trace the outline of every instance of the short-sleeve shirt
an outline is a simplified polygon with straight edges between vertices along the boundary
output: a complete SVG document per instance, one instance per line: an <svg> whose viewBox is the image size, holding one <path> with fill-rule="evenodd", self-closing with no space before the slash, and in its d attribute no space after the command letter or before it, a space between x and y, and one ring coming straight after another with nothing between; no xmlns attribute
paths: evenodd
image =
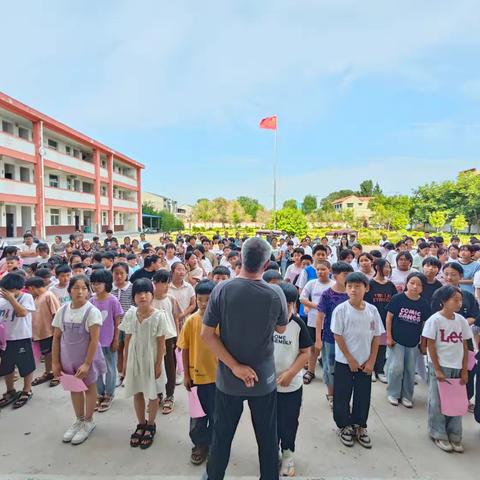
<svg viewBox="0 0 480 480"><path fill-rule="evenodd" d="M361 365L365 363L369 358L371 353L371 345L372 341L375 336L381 336L385 331L378 310L371 304L364 302L364 309L360 310L353 307L348 300L335 308L332 317L331 329L334 334L342 336L348 350L355 360ZM337 343L335 345L335 358L337 362L348 364L347 360Z"/></svg>
<svg viewBox="0 0 480 480"><path fill-rule="evenodd" d="M122 316L128 311L133 304L132 291L133 286L130 282L126 282L123 288L118 288L114 286L111 292L119 301L123 311L124 312Z"/></svg>
<svg viewBox="0 0 480 480"><path fill-rule="evenodd" d="M334 281L329 281L325 283L320 282L317 278L308 282L303 289L300 298L309 300L314 303L318 306L322 293L333 285ZM314 328L316 327L317 309L313 308L314 309L310 308L307 314L307 325Z"/></svg>
<svg viewBox="0 0 480 480"><path fill-rule="evenodd" d="M302 273L303 269L300 265L300 267L296 267L295 264L291 264L287 269L284 276L284 279L290 281L290 283L294 283L294 282L297 278Z"/></svg>
<svg viewBox="0 0 480 480"><path fill-rule="evenodd" d="M442 287L442 283L437 279L432 283L430 283L426 282L423 286L423 290L421 296L429 303L431 302L433 295L435 291Z"/></svg>
<svg viewBox="0 0 480 480"><path fill-rule="evenodd" d="M219 283L212 292L203 321L205 325L215 328L219 326L220 338L228 351L239 363L250 366L257 374L258 380L252 388L246 387L243 381L234 376L231 370L220 361L217 373L216 386L224 393L237 396L261 396L271 393L276 387L273 334L276 326L288 325L287 306L285 296L279 286L269 284L262 280L252 280L240 278Z"/></svg>
<svg viewBox="0 0 480 480"><path fill-rule="evenodd" d="M50 291L46 291L36 298L35 301L36 311L32 313L32 322L33 340L42 340L51 337L53 334L52 321L56 313L60 307L60 304L56 296Z"/></svg>
<svg viewBox="0 0 480 480"><path fill-rule="evenodd" d="M331 288L329 288L322 293L317 309L317 310L325 314L322 331L322 341L332 344L335 343L334 335L331 330L331 326L332 314L335 308L342 303L348 300L348 295L344 292L337 292Z"/></svg>
<svg viewBox="0 0 480 480"><path fill-rule="evenodd" d="M217 366L218 361L216 357L202 339L200 335L202 326L202 317L198 311L196 313L188 317L180 333L177 343L178 348L188 350L189 356L189 374L194 384L202 385L204 384L215 383Z"/></svg>
<svg viewBox="0 0 480 480"><path fill-rule="evenodd" d="M176 299L182 311L186 310L190 304L191 298L195 295L195 291L192 285L188 282L184 281L180 287L176 287L173 283L170 283L168 293Z"/></svg>
<svg viewBox="0 0 480 480"><path fill-rule="evenodd" d="M313 343L305 323L293 314L286 328L285 332L281 334L276 332L273 333L275 367L277 376L291 367L299 354L299 350L311 347ZM295 391L302 387L303 381L302 372L299 370L292 380L289 386L285 387L277 385L277 391L281 393L287 393Z"/></svg>
<svg viewBox="0 0 480 480"><path fill-rule="evenodd" d="M430 317L425 324L422 334L424 338L435 340L436 350L440 366L448 368L461 369L463 364L464 347L462 342L472 338L472 332L466 320L462 315L455 313L455 319L447 319L439 311Z"/></svg>
<svg viewBox="0 0 480 480"><path fill-rule="evenodd" d="M118 317L123 317L124 313L119 301L114 295L110 294L105 300L98 300L95 296L90 299L91 303L100 310L103 320L99 340L102 347L109 347L112 343L114 337L115 325L115 319Z"/></svg>
<svg viewBox="0 0 480 480"><path fill-rule="evenodd" d="M69 293L67 287L60 287L57 285L53 285L49 287L49 291L50 291L56 296L59 301L60 305L61 306L66 303L70 302L71 298Z"/></svg>
<svg viewBox="0 0 480 480"><path fill-rule="evenodd" d="M420 297L418 300L413 300L407 297L405 293L401 293L394 296L387 307L387 311L393 314L392 329L392 337L395 342L406 347L416 347L419 343L424 323L429 317L431 313L430 307L426 300Z"/></svg>
<svg viewBox="0 0 480 480"><path fill-rule="evenodd" d="M402 293L405 288L406 280L410 273L416 272L416 270L412 269L405 271L394 268L391 275L390 279L395 286L397 290L397 292Z"/></svg>
<svg viewBox="0 0 480 480"><path fill-rule="evenodd" d="M27 315L24 317L20 317L16 315L12 304L3 298L0 298L0 322L5 323L6 333L6 340L11 341L15 340L28 339L32 338L32 314L36 309L32 295L28 293L22 293L16 297L18 303L20 303L27 311Z"/></svg>
<svg viewBox="0 0 480 480"><path fill-rule="evenodd" d="M477 261L473 261L467 264L461 263L459 260L458 263L462 266L463 270L463 280L474 280L475 275L480 269L480 263ZM474 284L460 284L460 288L464 291L474 294Z"/></svg>
<svg viewBox="0 0 480 480"><path fill-rule="evenodd" d="M477 301L472 293L462 290L462 305L458 313L467 319L470 318L475 318L477 321L480 320L480 312L479 307ZM438 298L438 291L436 291L432 297L431 306L432 313L439 312L442 308L441 303Z"/></svg>
<svg viewBox="0 0 480 480"><path fill-rule="evenodd" d="M382 320L384 327L386 323L386 318L387 312L386 307L390 302L393 296L397 294L396 286L390 281L388 281L384 284L377 282L376 280L372 279L369 284L370 285L369 290L365 295L364 300L369 303L375 306L379 313Z"/></svg>
<svg viewBox="0 0 480 480"><path fill-rule="evenodd" d="M36 253L37 244L35 243L29 246L24 243L19 245L18 246L19 252ZM32 256L30 257L22 257L24 266L25 265L30 265L33 263L37 262L37 260L36 256Z"/></svg>
<svg viewBox="0 0 480 480"><path fill-rule="evenodd" d="M85 330L89 332L90 327L97 325L101 326L103 321L102 315L98 309L89 302L86 302L81 308L73 309L70 301L61 307L56 313L51 326L58 328L63 331L62 320L62 312L65 308L65 322L76 324L81 323L88 309L90 309L85 322Z"/></svg>

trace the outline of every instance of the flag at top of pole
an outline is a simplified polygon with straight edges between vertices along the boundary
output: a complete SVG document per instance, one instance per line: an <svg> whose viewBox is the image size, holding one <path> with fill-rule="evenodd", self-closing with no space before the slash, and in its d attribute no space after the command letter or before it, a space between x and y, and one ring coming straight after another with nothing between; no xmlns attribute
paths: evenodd
<svg viewBox="0 0 480 480"><path fill-rule="evenodd" d="M259 124L260 128L266 129L277 130L277 117L275 114L274 116L268 117L262 119Z"/></svg>

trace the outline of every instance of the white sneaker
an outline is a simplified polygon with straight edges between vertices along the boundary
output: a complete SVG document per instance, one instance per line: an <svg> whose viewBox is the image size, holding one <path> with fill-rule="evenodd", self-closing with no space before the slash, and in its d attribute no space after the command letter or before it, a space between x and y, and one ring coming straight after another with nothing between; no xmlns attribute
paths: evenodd
<svg viewBox="0 0 480 480"><path fill-rule="evenodd" d="M401 401L402 405L407 408L412 408L413 406L413 402L406 398L402 398Z"/></svg>
<svg viewBox="0 0 480 480"><path fill-rule="evenodd" d="M381 383L385 384L389 383L388 382L387 378L385 374L378 374L378 379Z"/></svg>
<svg viewBox="0 0 480 480"><path fill-rule="evenodd" d="M74 436L70 442L74 445L78 445L82 443L86 440L87 440L91 432L95 429L96 425L93 421L93 420L89 421L83 421L81 426L79 430Z"/></svg>
<svg viewBox="0 0 480 480"><path fill-rule="evenodd" d="M371 381L372 383L376 383L377 381L377 379L375 373L372 373L371 376Z"/></svg>
<svg viewBox="0 0 480 480"><path fill-rule="evenodd" d="M282 456L282 462L280 474L282 476L286 476L291 477L295 476L295 468L293 452L289 450L284 450Z"/></svg>
<svg viewBox="0 0 480 480"><path fill-rule="evenodd" d="M454 442L452 441L450 442L454 452L459 453L464 453L464 447L462 443L460 442Z"/></svg>
<svg viewBox="0 0 480 480"><path fill-rule="evenodd" d="M395 397L388 396L387 398L389 403L394 406L398 406L399 404L399 403L398 399L394 398Z"/></svg>
<svg viewBox="0 0 480 480"><path fill-rule="evenodd" d="M177 373L176 376L176 385L180 385L182 384L184 380L184 376L183 373Z"/></svg>
<svg viewBox="0 0 480 480"><path fill-rule="evenodd" d="M452 444L447 440L443 440L437 439L435 441L435 445L442 450L446 452L452 452L453 450Z"/></svg>
<svg viewBox="0 0 480 480"><path fill-rule="evenodd" d="M83 418L78 418L73 424L64 434L62 439L64 443L68 443L72 441L72 440L76 434L80 429L83 422Z"/></svg>

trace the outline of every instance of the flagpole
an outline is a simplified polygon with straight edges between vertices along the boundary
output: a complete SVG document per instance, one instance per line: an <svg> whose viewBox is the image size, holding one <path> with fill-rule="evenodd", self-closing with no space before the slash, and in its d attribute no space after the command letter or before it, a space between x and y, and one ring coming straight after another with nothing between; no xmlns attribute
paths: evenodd
<svg viewBox="0 0 480 480"><path fill-rule="evenodd" d="M277 194L276 190L277 186L276 169L277 159L277 138L278 120L278 116L276 126L274 131L273 164L273 219L274 231L277 227L276 204L276 198Z"/></svg>

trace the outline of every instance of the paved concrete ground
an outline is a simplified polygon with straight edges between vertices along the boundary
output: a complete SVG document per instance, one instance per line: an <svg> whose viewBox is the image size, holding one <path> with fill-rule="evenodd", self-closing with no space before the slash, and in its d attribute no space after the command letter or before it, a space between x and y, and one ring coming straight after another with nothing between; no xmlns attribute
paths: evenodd
<svg viewBox="0 0 480 480"><path fill-rule="evenodd" d="M61 441L62 434L72 421L72 410L68 395L59 387L52 389L43 385L35 388L33 400L20 410L3 409L0 414L0 480L26 477L30 479L83 478L93 475L106 478L121 477L142 477L199 478L205 466L195 467L189 463L190 443L188 436L188 417L185 390L179 387L175 412L168 416L160 415L157 424L157 435L154 445L147 451L129 448L129 436L136 423L130 398L125 399L120 388L111 411L96 416L97 428L87 442L80 446L63 445ZM423 384L417 387L414 410L389 406L385 396L385 386L378 382L372 385L373 396L368 428L375 446L369 452L357 444L350 449L340 444L336 435L332 416L325 399L324 385L317 379L304 389L304 402L297 439L297 475L312 478L408 478L463 479L478 478L480 451L480 427L469 414L464 420L464 442L466 450L464 454L447 454L437 449L426 435L426 389ZM258 464L255 439L248 415L246 406L233 446L228 476L258 477Z"/></svg>

